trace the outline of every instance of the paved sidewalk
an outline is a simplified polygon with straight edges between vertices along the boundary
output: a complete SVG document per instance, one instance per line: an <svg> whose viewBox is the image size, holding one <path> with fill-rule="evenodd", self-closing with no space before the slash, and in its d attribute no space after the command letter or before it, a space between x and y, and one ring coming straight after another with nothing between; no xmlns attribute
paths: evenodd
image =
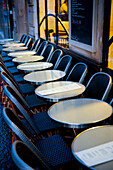
<svg viewBox="0 0 113 170"><path fill-rule="evenodd" d="M11 156L11 133L10 135L8 127L3 118L2 113L2 105L0 100L0 170L18 170L18 169L15 164L14 164L12 159Z"/></svg>

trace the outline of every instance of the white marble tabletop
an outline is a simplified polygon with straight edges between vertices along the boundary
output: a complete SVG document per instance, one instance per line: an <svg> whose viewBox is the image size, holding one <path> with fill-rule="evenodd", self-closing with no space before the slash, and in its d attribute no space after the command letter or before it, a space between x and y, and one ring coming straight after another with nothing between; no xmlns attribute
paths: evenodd
<svg viewBox="0 0 113 170"><path fill-rule="evenodd" d="M4 44L3 47L15 47L16 46L17 47L26 45L23 43L7 43L9 44Z"/></svg>
<svg viewBox="0 0 113 170"><path fill-rule="evenodd" d="M107 119L108 118L112 115L112 107L107 103L100 100L85 98L80 98L78 99L74 99L60 102L52 106L48 111L48 115L54 120L61 123L65 126L72 128L87 128L91 126L94 126L95 124Z"/></svg>
<svg viewBox="0 0 113 170"><path fill-rule="evenodd" d="M3 48L2 51L7 52L19 51L29 49L27 47L23 47L22 45L22 47L18 47L14 46L14 47Z"/></svg>
<svg viewBox="0 0 113 170"><path fill-rule="evenodd" d="M12 60L13 62L24 63L32 62L41 60L45 57L42 56L34 55L32 56L24 56L20 57L22 56L18 57L17 57Z"/></svg>
<svg viewBox="0 0 113 170"><path fill-rule="evenodd" d="M58 81L54 82L46 83L36 88L35 92L37 95L50 102L57 102L65 99L69 99L69 98L77 96L81 94L85 91L85 86L79 83L68 81Z"/></svg>
<svg viewBox="0 0 113 170"><path fill-rule="evenodd" d="M38 71L30 73L24 76L24 80L35 83L37 85L38 85L42 84L46 82L55 81L61 79L62 78L67 74L65 72L57 70L46 70L42 71Z"/></svg>
<svg viewBox="0 0 113 170"><path fill-rule="evenodd" d="M100 146L104 144L106 144L113 141L113 125L107 125L105 126L100 126L94 127L84 131L78 135L76 137L73 141L72 144L72 152L75 157L79 162L83 164L83 163L76 154L77 153L81 151L88 150L86 149L91 149L91 148ZM91 166L91 168L93 168L97 170L112 170L113 168L113 160L106 162L97 165ZM104 154L108 154L104 151L103 149ZM98 154L97 151L96 154ZM89 152L90 156L91 156L91 155ZM93 153L94 154L94 150ZM109 150L109 147L108 148ZM94 156L96 155L93 155Z"/></svg>
<svg viewBox="0 0 113 170"><path fill-rule="evenodd" d="M14 40L11 38L7 38L9 39L0 39L0 43L9 42Z"/></svg>
<svg viewBox="0 0 113 170"><path fill-rule="evenodd" d="M53 64L48 62L29 62L31 63L26 63L18 65L17 68L24 71L29 72L40 70L48 69L49 68L53 66ZM41 59L41 56L39 56L39 59ZM20 57L16 58L17 59ZM43 57L42 58L43 60Z"/></svg>
<svg viewBox="0 0 113 170"><path fill-rule="evenodd" d="M31 55L35 55L37 53L35 51L25 50L27 51L23 51L11 52L9 53L8 56L13 58L22 56L26 55L25 56Z"/></svg>

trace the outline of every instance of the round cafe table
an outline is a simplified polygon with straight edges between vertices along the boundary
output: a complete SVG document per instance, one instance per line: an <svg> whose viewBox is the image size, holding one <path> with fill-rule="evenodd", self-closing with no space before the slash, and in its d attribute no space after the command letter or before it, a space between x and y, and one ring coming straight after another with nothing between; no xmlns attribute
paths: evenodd
<svg viewBox="0 0 113 170"><path fill-rule="evenodd" d="M45 57L41 56L35 55L33 56L27 56L17 57L12 60L14 62L21 63L25 63L37 61L41 60Z"/></svg>
<svg viewBox="0 0 113 170"><path fill-rule="evenodd" d="M80 129L84 128L88 128L92 126L99 124L97 123L101 123L105 120L109 118L112 114L112 107L107 103L103 101L95 99L85 98L78 98L80 99L76 99L68 100L57 103L50 107L50 108L48 111L48 115L54 120L60 123L66 127Z"/></svg>
<svg viewBox="0 0 113 170"><path fill-rule="evenodd" d="M71 98L77 96L81 94L85 91L85 86L79 83L68 81L58 81L54 82L46 83L36 88L35 93L42 98L50 102L58 102L62 100Z"/></svg>
<svg viewBox="0 0 113 170"><path fill-rule="evenodd" d="M28 49L27 47L18 47L14 46L16 47L3 48L2 51L5 52L9 52L20 51Z"/></svg>
<svg viewBox="0 0 113 170"><path fill-rule="evenodd" d="M107 153L109 151L113 154L112 152L113 148L113 144L110 146L112 146L112 150L111 150L109 146L105 147L105 143L106 144L113 142L113 126L111 125L107 125L105 126L100 126L94 127L84 131L75 137L74 141L73 139L71 150L72 148L72 152L76 159L82 164L84 164L92 169L99 170L111 170L113 169L113 157L111 157L112 160L108 161L104 161L99 164L94 164L97 163L95 157L98 156L97 162L101 157L102 159L103 154L105 154L108 158ZM102 152L99 153L97 152L97 148L94 147L102 147L98 149ZM88 163L84 162L85 158L87 162L89 158L89 160L90 166ZM92 166L91 163L91 157L92 159L93 157L94 165L92 161ZM102 145L104 145L104 150L103 151ZM91 150L93 148L93 153ZM80 160L80 155L82 156L81 158ZM91 149L89 150L87 149ZM106 148L106 151L105 149ZM81 152L82 151L84 152ZM102 156L101 155L102 153Z"/></svg>
<svg viewBox="0 0 113 170"><path fill-rule="evenodd" d="M26 72L31 72L39 70L39 71L42 70L47 69L53 66L53 64L48 62L33 62L31 63L25 63L17 66L17 68Z"/></svg>
<svg viewBox="0 0 113 170"><path fill-rule="evenodd" d="M14 41L14 40L10 38L8 39L0 39L0 45L2 45L6 43Z"/></svg>
<svg viewBox="0 0 113 170"><path fill-rule="evenodd" d="M24 46L26 45L23 43L12 43L10 44L9 42L8 44L4 44L3 47L13 47L11 48L15 47Z"/></svg>
<svg viewBox="0 0 113 170"><path fill-rule="evenodd" d="M60 79L64 77L66 74L65 72L57 70L45 70L43 71L38 71L30 73L24 76L24 80L31 82L37 85L40 85L46 82L55 81Z"/></svg>
<svg viewBox="0 0 113 170"><path fill-rule="evenodd" d="M22 51L12 52L8 53L8 56L13 58L22 56L35 55L37 53L34 51L25 50L27 51Z"/></svg>

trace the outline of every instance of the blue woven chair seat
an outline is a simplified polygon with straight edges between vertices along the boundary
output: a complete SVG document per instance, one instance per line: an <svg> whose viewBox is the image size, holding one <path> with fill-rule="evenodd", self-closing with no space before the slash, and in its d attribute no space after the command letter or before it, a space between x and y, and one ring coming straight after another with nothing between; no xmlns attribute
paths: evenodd
<svg viewBox="0 0 113 170"><path fill-rule="evenodd" d="M18 69L15 67L10 67L12 68L8 68L8 69L12 74L17 73L19 73Z"/></svg>
<svg viewBox="0 0 113 170"><path fill-rule="evenodd" d="M49 114L45 111L40 113L34 114L33 113L32 119L35 124L37 127L41 132L44 131L51 129L59 128L63 126L59 123L58 123L50 118L48 115Z"/></svg>
<svg viewBox="0 0 113 170"><path fill-rule="evenodd" d="M26 96L25 99L29 106L32 107L36 107L34 106L38 107L36 106L42 106L48 104L42 99L41 99L34 94L32 95Z"/></svg>
<svg viewBox="0 0 113 170"><path fill-rule="evenodd" d="M49 130L61 128L63 126L61 124L56 122L49 117L46 111L43 112L34 114L33 115L31 118L35 125L39 130L41 133L42 133ZM34 133L32 129L28 123L25 119L22 119L22 121L26 126L33 135Z"/></svg>
<svg viewBox="0 0 113 170"><path fill-rule="evenodd" d="M7 56L7 52L3 52L2 50L1 55L3 57Z"/></svg>
<svg viewBox="0 0 113 170"><path fill-rule="evenodd" d="M68 163L73 161L74 160L74 156L72 154L71 149L70 149L59 135L52 135L54 136L37 141L36 145L37 147L46 158L53 166L57 166L61 164L64 164L68 162Z"/></svg>
<svg viewBox="0 0 113 170"><path fill-rule="evenodd" d="M31 93L35 91L35 87L33 85L26 83L27 84L23 84L19 85L19 87L20 91L24 94Z"/></svg>
<svg viewBox="0 0 113 170"><path fill-rule="evenodd" d="M5 56L7 57L3 57L4 61L8 61L12 60L12 58Z"/></svg>
<svg viewBox="0 0 113 170"><path fill-rule="evenodd" d="M25 81L24 80L24 74L19 74L21 75L15 75L14 78L18 83L21 82Z"/></svg>
<svg viewBox="0 0 113 170"><path fill-rule="evenodd" d="M7 109L9 108L5 108L4 110L3 108L3 115L5 120L8 125L16 135L32 149L40 159L44 161L46 157L46 159L49 163L49 164L53 166L52 169L62 169L63 164L65 167L65 169L71 169L67 166L73 165L75 161L75 159L71 151L71 147L68 146L61 136L57 134L47 138L42 138L44 139L38 140L39 139L33 137L34 141L34 146L33 143L29 141L31 140L30 139L31 131L30 133L24 124L22 124L22 123L18 117L10 110L10 113ZM38 151L38 149L41 153L41 156ZM42 113L37 113L40 115L42 115ZM43 124L45 123L43 119ZM60 166L62 168L57 168ZM35 144L36 147L34 147ZM51 169L50 167L49 169Z"/></svg>
<svg viewBox="0 0 113 170"><path fill-rule="evenodd" d="M15 66L13 62L8 62L4 63L6 67L14 67Z"/></svg>

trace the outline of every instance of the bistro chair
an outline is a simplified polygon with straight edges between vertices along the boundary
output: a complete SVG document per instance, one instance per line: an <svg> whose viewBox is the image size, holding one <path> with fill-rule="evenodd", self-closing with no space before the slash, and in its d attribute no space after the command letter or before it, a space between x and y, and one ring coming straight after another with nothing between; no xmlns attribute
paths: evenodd
<svg viewBox="0 0 113 170"><path fill-rule="evenodd" d="M21 39L17 42L20 43L24 43L24 40L26 36L26 34L24 34L19 38Z"/></svg>
<svg viewBox="0 0 113 170"><path fill-rule="evenodd" d="M32 51L32 50L36 51L41 41L39 37L38 39L36 39L30 50Z"/></svg>
<svg viewBox="0 0 113 170"><path fill-rule="evenodd" d="M60 59L58 63L56 63L53 69L56 70L60 70L65 72L66 74L71 64L72 57L70 55L66 55L64 56Z"/></svg>
<svg viewBox="0 0 113 170"><path fill-rule="evenodd" d="M18 84L18 82L16 82L16 81L13 77L12 75L12 77L7 73L5 71L1 73L1 77L3 81L5 81L8 85L13 86L13 85L19 90L20 90L21 93L25 95L29 95L27 94L32 93L35 91L35 87L31 84L30 83Z"/></svg>
<svg viewBox="0 0 113 170"><path fill-rule="evenodd" d="M46 46L44 50L43 50L41 54L44 58L43 61L46 61L48 58L49 60L49 58L51 55L54 49L54 46L50 44Z"/></svg>
<svg viewBox="0 0 113 170"><path fill-rule="evenodd" d="M30 35L28 39L28 40L25 46L29 49L27 50L30 50L32 46L33 43L33 39Z"/></svg>
<svg viewBox="0 0 113 170"><path fill-rule="evenodd" d="M108 123L113 125L113 113L110 120L110 123ZM110 103L109 103L112 107L113 109L113 97L110 101Z"/></svg>
<svg viewBox="0 0 113 170"><path fill-rule="evenodd" d="M30 36L28 35L27 34L24 40L24 41L26 48L28 44L29 45L30 40Z"/></svg>
<svg viewBox="0 0 113 170"><path fill-rule="evenodd" d="M1 72L5 70L5 72L7 72L8 74L15 79L16 81L20 83L20 82L24 82L24 78L23 77L24 77L24 74L22 74L20 73L21 74L15 75L15 73L19 73L19 72L17 72L12 69L12 70L11 69L10 70L4 64L0 62L0 72ZM10 72L10 71L12 71ZM12 72L12 73L11 73Z"/></svg>
<svg viewBox="0 0 113 170"><path fill-rule="evenodd" d="M54 67L56 62L56 65L58 63L60 59L63 54L63 51L59 49L56 49L51 55L48 59L47 57L47 62L49 62L53 64Z"/></svg>
<svg viewBox="0 0 113 170"><path fill-rule="evenodd" d="M105 101L107 98L112 86L112 79L110 75L106 73L102 72L98 72L96 73L91 77L86 86L86 89L84 93L83 94L84 97L87 98L92 98L96 99L103 100Z"/></svg>
<svg viewBox="0 0 113 170"><path fill-rule="evenodd" d="M27 49L28 51L31 47L33 42L33 38L29 36L27 36L27 39L26 37L24 44L25 42L25 46L29 49ZM4 55L1 54L2 58L3 56L4 61L9 61L13 59L7 56L8 52ZM3 53L4 53L4 52L3 51Z"/></svg>
<svg viewBox="0 0 113 170"><path fill-rule="evenodd" d="M18 43L24 43L24 40L27 35L26 34L22 34L19 40L18 41L14 41L7 44Z"/></svg>
<svg viewBox="0 0 113 170"><path fill-rule="evenodd" d="M11 72L12 70L12 69L17 71L18 73L16 66L15 68L15 63L14 65L13 61L8 61L10 62L6 61L6 63L3 58L2 59L2 55L1 58L7 68L12 67L14 68L11 68ZM30 50L31 52L32 50L36 51L40 43L40 38L36 40ZM10 57L10 59L11 59L11 58Z"/></svg>
<svg viewBox="0 0 113 170"><path fill-rule="evenodd" d="M18 69L14 66L10 67L8 67L5 65L4 61L0 58L0 62L5 66L7 67L7 69L12 73L10 74L14 74L19 73ZM13 62L12 61L12 63L13 63Z"/></svg>
<svg viewBox="0 0 113 170"><path fill-rule="evenodd" d="M110 102L110 104L113 108L113 97Z"/></svg>
<svg viewBox="0 0 113 170"><path fill-rule="evenodd" d="M13 143L11 152L12 158L17 167L20 169L29 170L27 169L31 170L36 169L36 170L45 169L52 169L51 165L48 162L45 158L44 159L42 155L39 151L39 154L34 153L33 150L29 149L31 148L29 147L24 143L23 142L18 140L17 142L17 140ZM38 153L38 150L37 151Z"/></svg>
<svg viewBox="0 0 113 170"><path fill-rule="evenodd" d="M39 46L36 51L36 55L42 55L45 49L48 42L47 41L43 41Z"/></svg>
<svg viewBox="0 0 113 170"><path fill-rule="evenodd" d="M7 53L2 51L1 55L4 59L4 61L8 61L12 59L10 57L6 57L7 55ZM25 43L25 38L26 40L27 36L26 34L23 34L22 37L21 37L19 42L21 43Z"/></svg>
<svg viewBox="0 0 113 170"><path fill-rule="evenodd" d="M0 56L0 60L3 64L4 62L4 64L7 68L11 67L15 67L15 65L12 61L6 62L4 60L2 56Z"/></svg>
<svg viewBox="0 0 113 170"><path fill-rule="evenodd" d="M6 84L13 88L18 94L24 98L31 108L43 106L47 105L47 104L44 100L39 97L34 93L35 91L35 87L32 85L28 83L19 85L15 80L10 77L11 76L6 73L7 72L2 72L1 75L2 80L5 82L3 86L3 88L5 84ZM2 97L3 99L1 100L4 100L4 96ZM2 94L4 94L3 92Z"/></svg>
<svg viewBox="0 0 113 170"><path fill-rule="evenodd" d="M46 59L50 57L54 49L54 46L50 44L45 47L44 48L44 49L41 54L44 58L44 61L48 60ZM19 73L19 70L15 67L10 67L12 68L8 68L11 73ZM45 44L44 41L43 43ZM42 46L41 45L41 47L42 47Z"/></svg>
<svg viewBox="0 0 113 170"><path fill-rule="evenodd" d="M39 140L31 135L31 131L29 131L27 127L25 125L12 111L7 108L4 108L3 111L3 116L5 121L9 127L15 133L20 140L21 140L31 148L35 154L39 155L40 153L41 158L46 159L50 164L53 168L65 166L65 168L69 168L68 165L73 165L74 163L74 157L72 154L71 150L61 136L57 134L58 135L54 135L47 138L42 138L44 139ZM30 142L33 141L35 142Z"/></svg>
<svg viewBox="0 0 113 170"><path fill-rule="evenodd" d="M11 59L5 62L2 56L1 56L1 58L7 68L9 68L9 67L15 67L15 64L11 61L10 60L12 60L12 58L10 58ZM34 50L35 51L36 51L40 43L40 38L36 40L30 49L30 51ZM8 62L9 61L9 62Z"/></svg>
<svg viewBox="0 0 113 170"><path fill-rule="evenodd" d="M19 43L24 43L25 45L25 40L27 39L27 35L25 34L23 34L20 39L19 42L15 42L17 43L21 42ZM3 57L6 56L7 53L6 52L2 52L2 54L1 54ZM15 41L14 42L10 42L10 43L14 43Z"/></svg>
<svg viewBox="0 0 113 170"><path fill-rule="evenodd" d="M78 63L74 65L66 79L66 81L72 81L76 82L83 83L84 80L86 76L87 72L87 65L84 63L80 63L82 62Z"/></svg>
<svg viewBox="0 0 113 170"><path fill-rule="evenodd" d="M18 93L18 92L14 90L9 86L5 86L4 88L4 92L7 97L8 97L10 101L10 105L12 106L13 110L16 114L20 115L25 118L22 120L25 122L26 122L28 128L29 126L29 128L34 130L35 134L36 134L39 132L36 130L40 130L42 132L48 131L53 132L51 131L55 132L58 129L62 127L62 125L61 124L54 121L49 117L47 111L45 111L38 113L33 114L30 109L31 109L30 105L28 104L22 96L22 95ZM17 111L18 109L18 113ZM37 104L38 106L38 103Z"/></svg>

